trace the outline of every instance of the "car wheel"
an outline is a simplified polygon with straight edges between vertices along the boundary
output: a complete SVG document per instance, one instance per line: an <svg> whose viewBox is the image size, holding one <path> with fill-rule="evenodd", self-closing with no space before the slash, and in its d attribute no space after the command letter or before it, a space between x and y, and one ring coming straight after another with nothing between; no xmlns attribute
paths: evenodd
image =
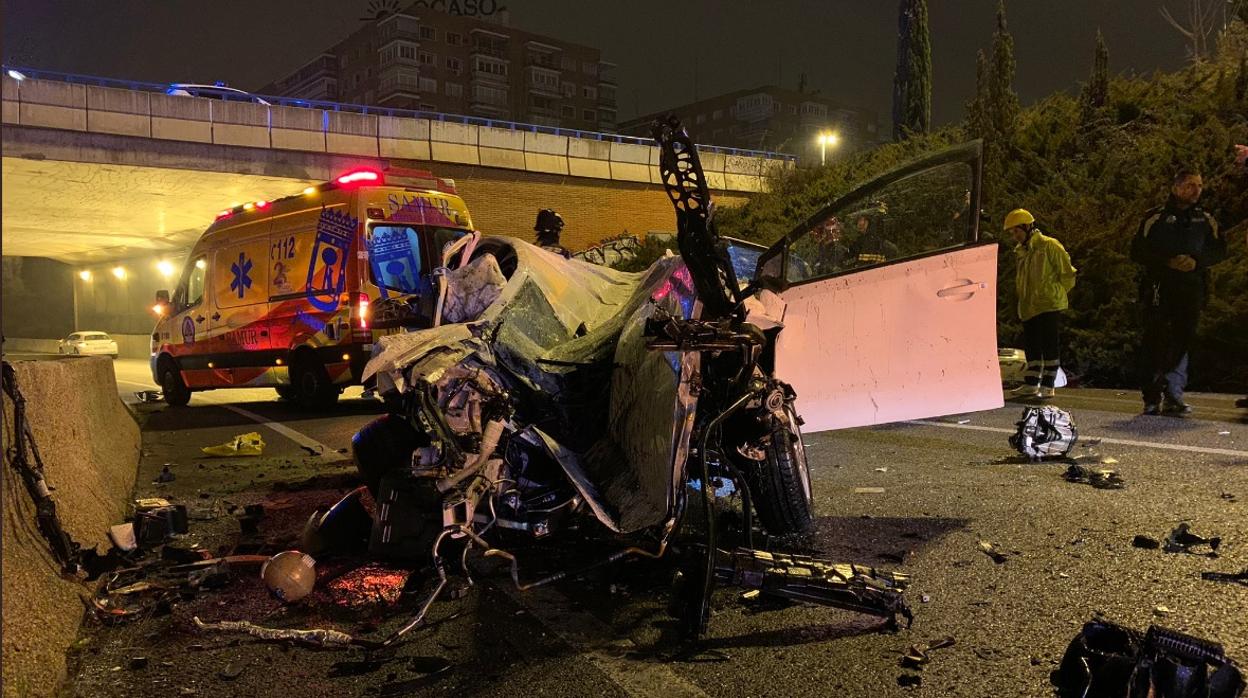
<svg viewBox="0 0 1248 698"><path fill-rule="evenodd" d="M806 455L796 415L791 406L785 408L785 420L774 429L767 447L765 461L747 464L744 473L760 523L767 532L778 537L809 533L814 527L813 501L811 484Z"/></svg>
<svg viewBox="0 0 1248 698"><path fill-rule="evenodd" d="M191 391L185 384L173 361L164 361L160 374L162 391L165 402L172 407L182 407L188 405L191 395Z"/></svg>
<svg viewBox="0 0 1248 698"><path fill-rule="evenodd" d="M419 432L402 416L388 414L377 418L360 429L352 438L352 451L360 479L376 497L381 479L389 470L410 466L413 452L417 447L430 445L428 436Z"/></svg>
<svg viewBox="0 0 1248 698"><path fill-rule="evenodd" d="M324 366L313 357L307 356L296 361L292 371L292 383L295 394L295 402L305 409L323 409L332 406L336 401L340 393L337 387L333 385Z"/></svg>

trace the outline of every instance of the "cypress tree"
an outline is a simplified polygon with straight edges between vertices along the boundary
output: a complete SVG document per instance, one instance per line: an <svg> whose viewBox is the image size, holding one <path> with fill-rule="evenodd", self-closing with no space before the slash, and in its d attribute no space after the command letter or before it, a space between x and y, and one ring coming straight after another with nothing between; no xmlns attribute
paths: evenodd
<svg viewBox="0 0 1248 698"><path fill-rule="evenodd" d="M1013 88L1013 84L1016 68L1012 35L1007 31L1004 0L1000 0L997 12L997 27L993 34L989 87L990 112L994 135L1000 139L1001 145L1005 146L1012 142L1017 120L1021 110L1019 99Z"/></svg>
<svg viewBox="0 0 1248 698"><path fill-rule="evenodd" d="M898 53L894 84L893 118L894 138L899 141L911 134L928 132L930 125L931 97L931 70L930 37L926 0L900 0L898 27Z"/></svg>
<svg viewBox="0 0 1248 698"><path fill-rule="evenodd" d="M1237 102L1243 102L1248 96L1248 54L1241 54L1235 85L1235 97Z"/></svg>
<svg viewBox="0 0 1248 698"><path fill-rule="evenodd" d="M1081 96L1081 123L1084 128L1094 125L1100 118L1102 109L1108 102L1109 77L1108 72L1108 50L1100 30L1097 31L1096 42L1093 67L1088 82L1084 87Z"/></svg>
<svg viewBox="0 0 1248 698"><path fill-rule="evenodd" d="M971 137L986 139L990 137L991 125L991 117L989 111L989 95L988 88L990 77L990 67L985 53L982 49L977 52L976 67L976 95L967 105L967 124Z"/></svg>

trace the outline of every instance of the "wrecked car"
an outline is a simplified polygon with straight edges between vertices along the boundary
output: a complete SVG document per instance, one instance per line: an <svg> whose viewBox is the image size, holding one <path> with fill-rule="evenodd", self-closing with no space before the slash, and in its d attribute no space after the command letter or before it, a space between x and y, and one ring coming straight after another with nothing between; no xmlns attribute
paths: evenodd
<svg viewBox="0 0 1248 698"><path fill-rule="evenodd" d="M687 638L705 632L711 588L726 583L786 598L838 606L890 619L911 616L901 594L907 575L754 549L755 529L780 538L808 533L815 527L815 507L803 433L988 409L1001 406L995 332L996 244L978 241L978 216L965 214L979 199L980 148L977 143L953 149L887 174L834 201L766 250L719 237L708 187L693 143L678 121L671 119L654 126L664 187L676 210L680 255L661 258L643 273L625 273L559 256L517 239L467 236L446 247L433 327L387 336L375 348L365 371L391 411L365 427L352 439L357 465L377 504L369 551L433 567L438 581L416 617L388 641L417 626L456 570L467 577L470 553L504 560L521 590L565 578L577 569L529 580L521 560L503 542L517 536L566 546L593 539L605 564L630 556L661 557L678 547L672 607ZM729 492L740 500L742 524L735 537L726 535L716 511ZM874 243L883 253L838 265L835 247ZM865 209L873 218L859 235L885 236L888 244L854 238L853 217Z"/></svg>

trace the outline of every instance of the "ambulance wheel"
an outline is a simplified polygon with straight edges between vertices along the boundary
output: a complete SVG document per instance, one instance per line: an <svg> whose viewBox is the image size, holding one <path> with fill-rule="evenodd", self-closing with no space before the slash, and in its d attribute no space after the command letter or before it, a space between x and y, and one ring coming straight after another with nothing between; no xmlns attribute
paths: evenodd
<svg viewBox="0 0 1248 698"><path fill-rule="evenodd" d="M291 402L295 401L296 397L296 392L294 386L290 385L279 385L274 387L279 399L284 401Z"/></svg>
<svg viewBox="0 0 1248 698"><path fill-rule="evenodd" d="M340 391L331 381L325 367L311 355L297 358L292 373L292 385L294 390L296 403L306 409L322 409L330 407L337 401Z"/></svg>
<svg viewBox="0 0 1248 698"><path fill-rule="evenodd" d="M161 362L160 382L164 400L170 407L182 407L188 404L191 396L191 392L182 379L180 373L172 360L167 359Z"/></svg>

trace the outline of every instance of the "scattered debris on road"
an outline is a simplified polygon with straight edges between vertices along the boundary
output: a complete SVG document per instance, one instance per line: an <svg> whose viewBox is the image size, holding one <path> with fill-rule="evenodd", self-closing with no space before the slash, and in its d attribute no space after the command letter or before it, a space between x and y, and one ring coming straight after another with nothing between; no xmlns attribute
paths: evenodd
<svg viewBox="0 0 1248 698"><path fill-rule="evenodd" d="M859 488L854 488L853 493L858 494L882 494L886 492L885 488L881 487L857 487Z"/></svg>
<svg viewBox="0 0 1248 698"><path fill-rule="evenodd" d="M1115 470L1109 469L1095 468L1075 463L1069 466L1063 475L1068 482L1088 484L1099 489L1125 489L1125 480Z"/></svg>
<svg viewBox="0 0 1248 698"><path fill-rule="evenodd" d="M1148 549L1159 549L1161 546L1161 542L1154 538L1143 535L1136 535L1132 541L1132 546L1137 548Z"/></svg>
<svg viewBox="0 0 1248 698"><path fill-rule="evenodd" d="M1009 437L1009 444L1022 455L1035 462L1045 458L1064 457L1073 449L1078 438L1077 430L1069 413L1051 405L1040 407L1028 407L1024 409L1015 433Z"/></svg>
<svg viewBox="0 0 1248 698"><path fill-rule="evenodd" d="M1005 554L1001 552L995 544L990 542L980 540L978 544L979 549L991 558L996 564L1003 564L1009 559Z"/></svg>
<svg viewBox="0 0 1248 698"><path fill-rule="evenodd" d="M289 641L323 647L355 645L370 646L377 644L363 640L359 640L346 633L330 629L281 629L262 627L247 621L225 621L214 623L206 623L197 616L192 619L197 630L244 633L263 640L284 642Z"/></svg>
<svg viewBox="0 0 1248 698"><path fill-rule="evenodd" d="M1176 698L1198 695L1213 698L1237 698L1245 688L1244 678L1234 662L1226 657L1220 644L1153 625L1144 633L1098 618L1087 623L1069 645L1057 671L1052 672L1051 680L1060 698L1071 698L1095 695L1146 695L1158 698Z"/></svg>
<svg viewBox="0 0 1248 698"><path fill-rule="evenodd" d="M136 391L134 394L137 400L142 403L153 403L163 401L163 392L156 390L143 390L141 391Z"/></svg>
<svg viewBox="0 0 1248 698"><path fill-rule="evenodd" d="M1218 557L1217 551L1221 543L1221 537L1212 537L1206 538L1191 532L1189 523L1183 522L1171 531L1164 543L1165 552L1174 553L1178 552L1213 557ZM1191 549L1206 545L1211 549L1207 552L1199 552Z"/></svg>
<svg viewBox="0 0 1248 698"><path fill-rule="evenodd" d="M930 661L929 653L934 650L950 647L957 643L951 635L938 640L920 645L911 645L908 651L902 658L900 664L905 668L920 670Z"/></svg>
<svg viewBox="0 0 1248 698"><path fill-rule="evenodd" d="M1162 605L1156 605L1153 610L1154 615L1161 617L1170 615L1173 611L1169 607Z"/></svg>
<svg viewBox="0 0 1248 698"><path fill-rule="evenodd" d="M315 560L307 554L292 550L278 553L263 564L260 576L275 597L287 603L294 603L304 598L313 591L316 579Z"/></svg>
<svg viewBox="0 0 1248 698"><path fill-rule="evenodd" d="M261 456L265 445L259 432L251 432L234 437L231 441L214 446L205 447L201 449L204 454L209 456L218 457Z"/></svg>
<svg viewBox="0 0 1248 698"><path fill-rule="evenodd" d="M1236 573L1229 573L1213 571L1206 571L1201 573L1201 578L1205 580L1210 581L1238 584L1248 586L1248 568Z"/></svg>

